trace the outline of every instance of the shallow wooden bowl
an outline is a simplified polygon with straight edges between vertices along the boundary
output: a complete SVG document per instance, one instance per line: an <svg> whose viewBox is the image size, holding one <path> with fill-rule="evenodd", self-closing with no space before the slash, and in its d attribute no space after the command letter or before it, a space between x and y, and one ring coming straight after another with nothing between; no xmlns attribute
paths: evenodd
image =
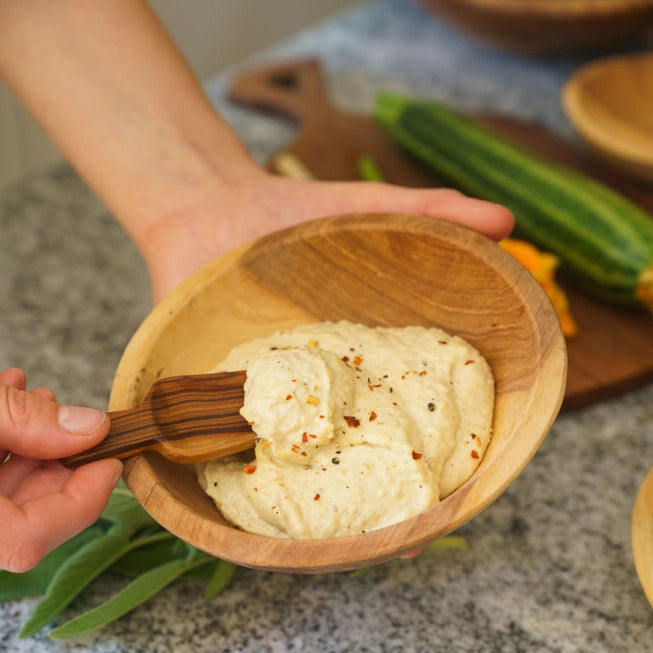
<svg viewBox="0 0 653 653"><path fill-rule="evenodd" d="M566 346L552 305L530 274L501 247L472 231L447 222L407 216L375 214L330 217L278 232L226 254L183 283L148 316L125 350L116 375L110 403L112 411L138 405L153 382L162 376L205 372L214 367L233 345L280 329L314 321L346 319L372 325L437 325L472 342L489 361L496 379L496 405L492 441L476 474L463 486L427 512L393 526L356 536L316 540L296 540L266 537L244 533L226 522L199 486L192 469L168 462L155 453L135 456L126 462L125 480L136 497L157 521L177 536L214 555L248 567L303 573L347 570L392 559L456 529L496 499L527 464L545 436L561 405L566 379Z"/></svg>
<svg viewBox="0 0 653 653"><path fill-rule="evenodd" d="M488 44L519 53L552 55L603 49L630 41L634 38L646 34L653 24L653 0L420 0L422 4L460 29Z"/></svg>
<svg viewBox="0 0 653 653"><path fill-rule="evenodd" d="M638 54L603 58L581 67L566 83L562 92L563 107L568 117L579 133L602 158L629 175L649 183L653 182L653 53Z"/></svg>

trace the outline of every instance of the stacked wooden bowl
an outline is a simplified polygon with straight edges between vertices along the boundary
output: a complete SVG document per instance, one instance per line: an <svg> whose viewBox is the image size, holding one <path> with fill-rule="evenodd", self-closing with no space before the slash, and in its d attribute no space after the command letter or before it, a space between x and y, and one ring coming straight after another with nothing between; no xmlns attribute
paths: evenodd
<svg viewBox="0 0 653 653"><path fill-rule="evenodd" d="M460 29L491 45L516 52L528 54L562 54L607 48L622 43L632 43L653 29L653 0L420 0L422 4Z"/></svg>

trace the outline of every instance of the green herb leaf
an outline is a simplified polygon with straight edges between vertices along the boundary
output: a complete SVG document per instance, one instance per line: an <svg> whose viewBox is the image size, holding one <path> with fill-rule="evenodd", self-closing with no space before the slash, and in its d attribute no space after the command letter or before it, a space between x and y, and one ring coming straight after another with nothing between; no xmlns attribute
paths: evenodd
<svg viewBox="0 0 653 653"><path fill-rule="evenodd" d="M184 576L185 579L194 580L208 581L213 577L214 567L217 561L216 557L211 557L211 559L207 560L204 564L189 570Z"/></svg>
<svg viewBox="0 0 653 653"><path fill-rule="evenodd" d="M236 568L235 564L222 560L218 560L213 571L213 573L205 591L205 599L212 599L224 589L228 585L232 578Z"/></svg>
<svg viewBox="0 0 653 653"><path fill-rule="evenodd" d="M450 535L435 540L426 545L426 549L455 549L466 548L468 545L467 539L463 536Z"/></svg>
<svg viewBox="0 0 653 653"><path fill-rule="evenodd" d="M89 543L70 557L56 572L47 588L45 595L36 606L32 614L18 634L22 638L33 635L55 618L77 596L96 578L124 555L135 548L151 544L171 536L167 531L161 531L131 540L121 528L117 527Z"/></svg>
<svg viewBox="0 0 653 653"><path fill-rule="evenodd" d="M20 638L28 637L36 633L53 619L94 579L124 553L129 544L129 538L120 529L109 532L97 539L91 541L60 566L47 588L45 595L36 606L30 617L24 625L19 633Z"/></svg>
<svg viewBox="0 0 653 653"><path fill-rule="evenodd" d="M149 515L138 502L127 488L123 486L118 486L111 494L109 501L100 518L116 526L120 526L127 531L133 533L145 527L159 525Z"/></svg>
<svg viewBox="0 0 653 653"><path fill-rule="evenodd" d="M205 559L186 558L165 563L141 575L108 601L93 609L67 622L50 633L51 638L60 640L78 637L107 624L124 615L181 576L194 566L205 564Z"/></svg>
<svg viewBox="0 0 653 653"><path fill-rule="evenodd" d="M185 544L173 535L168 533L168 538L159 540L147 546L142 546L130 551L123 556L111 567L111 571L133 578L158 566L173 559L181 558L185 556L187 551Z"/></svg>
<svg viewBox="0 0 653 653"><path fill-rule="evenodd" d="M70 540L62 544L45 557L36 567L26 573L12 573L0 570L0 603L11 600L16 600L40 595L45 592L50 581L60 566L75 552L91 540L100 536L104 533L103 529L97 526L93 526L86 529Z"/></svg>
<svg viewBox="0 0 653 653"><path fill-rule="evenodd" d="M350 578L356 578L364 575L368 573L371 569L371 567L361 567L363 568L359 568L352 571L348 574Z"/></svg>

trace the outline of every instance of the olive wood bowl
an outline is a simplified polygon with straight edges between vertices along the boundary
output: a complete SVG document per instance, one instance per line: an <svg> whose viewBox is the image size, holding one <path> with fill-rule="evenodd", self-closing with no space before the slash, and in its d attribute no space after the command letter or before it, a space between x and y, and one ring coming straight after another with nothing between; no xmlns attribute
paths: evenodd
<svg viewBox="0 0 653 653"><path fill-rule="evenodd" d="M536 281L513 257L491 240L458 225L438 220L399 215L371 214L327 217L268 235L223 255L180 285L147 317L128 344L117 370L110 400L111 411L137 406L155 381L163 376L203 373L212 369L235 344L282 329L316 321L345 319L373 326L435 325L469 340L488 359L496 379L496 402L492 440L476 473L461 487L426 512L395 525L357 535L325 539L293 539L265 537L241 531L224 520L210 498L200 488L192 468L170 462L152 451L127 459L123 478L149 514L175 535L212 555L247 567L286 572L312 573L348 570L383 562L410 552L460 527L496 499L524 468L538 448L556 416L564 395L567 363L565 341L552 305Z"/></svg>
<svg viewBox="0 0 653 653"><path fill-rule="evenodd" d="M567 116L576 129L597 154L609 163L631 176L649 184L653 183L653 111L651 106L653 99L653 54L649 52L603 58L582 66L565 84L562 91L562 103Z"/></svg>
<svg viewBox="0 0 653 653"><path fill-rule="evenodd" d="M564 55L572 53L599 52L630 44L637 38L644 39L653 26L653 0L418 0L427 8L464 32L489 45L520 54L535 55Z"/></svg>

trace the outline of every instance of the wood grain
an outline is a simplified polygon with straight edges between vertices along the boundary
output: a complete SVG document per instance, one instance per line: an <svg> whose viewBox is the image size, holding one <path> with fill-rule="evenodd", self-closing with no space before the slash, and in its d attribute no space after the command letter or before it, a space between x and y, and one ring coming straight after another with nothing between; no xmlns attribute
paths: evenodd
<svg viewBox="0 0 653 653"><path fill-rule="evenodd" d="M443 185L442 181L412 162L368 116L355 115L341 111L331 105L326 95L322 69L317 59L302 59L246 71L235 80L230 91L230 98L236 102L289 116L298 122L298 134L287 150L299 158L317 178L331 180L352 180L358 178L356 163L361 154L370 153L379 163L387 179L396 184L419 187ZM569 296L580 330L579 336L568 342L569 372L564 409L576 408L609 398L653 380L653 315L613 306L582 294L564 278L562 284ZM543 155L576 168L618 190L653 213L653 193L650 188L633 183L585 152L581 152L539 125L488 114L475 116L488 126Z"/></svg>
<svg viewBox="0 0 653 653"><path fill-rule="evenodd" d="M637 572L644 591L649 601L653 607L653 468L651 468L641 485L637 495L633 510L631 525L631 535L633 555Z"/></svg>
<svg viewBox="0 0 653 653"><path fill-rule="evenodd" d="M529 0L521 2L517 0L420 0L423 5L465 32L488 44L519 53L556 55L572 53L586 53L591 50L599 52L616 45L636 42L638 36L644 35L653 24L653 2L649 0L548 0Z"/></svg>
<svg viewBox="0 0 653 653"><path fill-rule="evenodd" d="M124 459L146 451L157 451L167 459L178 463L191 464L242 452L252 448L256 438L250 426L240 413L244 400L245 371L196 375L184 375L160 379L154 383L141 404L134 408L109 413L111 424L109 433L101 443L87 450L60 460L65 466L74 467L109 457Z"/></svg>
<svg viewBox="0 0 653 653"><path fill-rule="evenodd" d="M579 69L566 84L563 90L563 105L570 119L583 136L595 149L598 155L630 174L647 182L653 182L653 89L653 55L647 54L617 56L595 61Z"/></svg>
<svg viewBox="0 0 653 653"><path fill-rule="evenodd" d="M350 537L315 540L270 538L242 532L225 521L196 481L193 471L148 451L125 461L125 480L136 497L157 521L177 536L218 557L249 567L300 573L340 571L382 562L413 550L457 528L493 501L523 469L545 436L558 411L564 392L566 369L565 345L558 321L540 286L505 250L483 236L458 225L411 216L374 214L329 217L278 232L226 254L180 285L148 316L127 347L119 366L111 396L110 410L123 410L140 404L152 383L162 376L204 373L222 359L234 345L284 328L324 320L346 319L372 325L434 324L468 338L486 356L495 374L497 391L492 440L476 474L462 487L424 514L390 527Z"/></svg>

